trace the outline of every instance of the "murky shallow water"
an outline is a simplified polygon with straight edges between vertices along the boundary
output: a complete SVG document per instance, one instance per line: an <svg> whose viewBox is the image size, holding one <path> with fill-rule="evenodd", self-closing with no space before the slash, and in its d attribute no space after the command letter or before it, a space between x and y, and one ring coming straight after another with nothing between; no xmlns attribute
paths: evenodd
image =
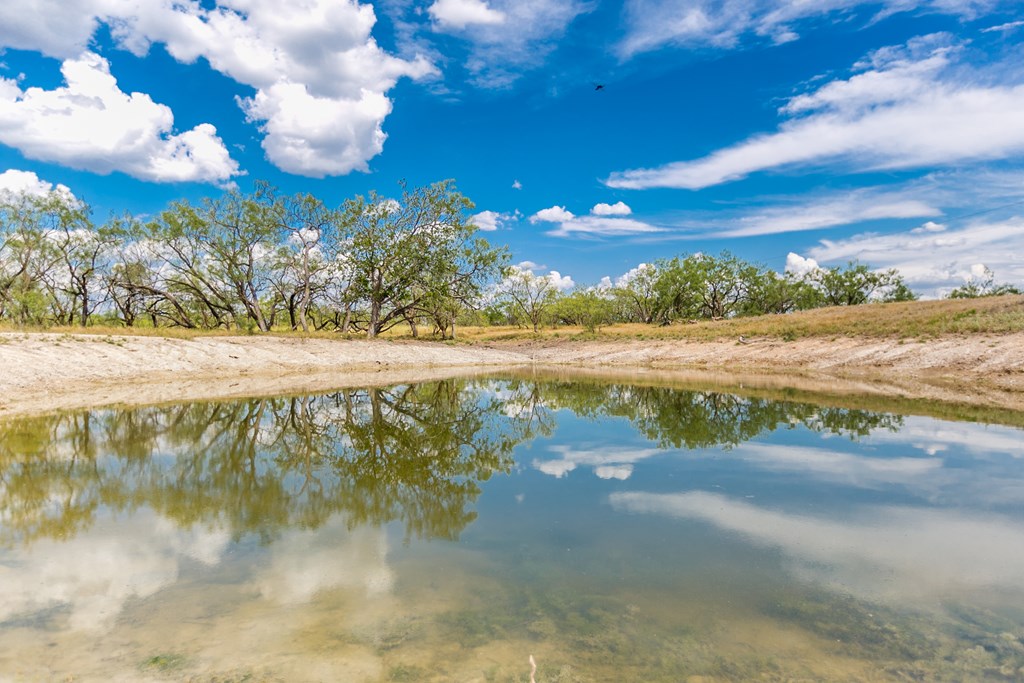
<svg viewBox="0 0 1024 683"><path fill-rule="evenodd" d="M865 680L1021 680L1024 668L1024 431L1010 427L654 386L508 379L452 381L306 397L107 410L0 423L0 681L528 681L530 654L538 663L537 681Z"/></svg>

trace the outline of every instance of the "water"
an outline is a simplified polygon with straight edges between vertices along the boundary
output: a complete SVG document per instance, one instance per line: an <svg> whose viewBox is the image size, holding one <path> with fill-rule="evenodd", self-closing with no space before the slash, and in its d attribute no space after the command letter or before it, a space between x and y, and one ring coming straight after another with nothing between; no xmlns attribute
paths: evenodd
<svg viewBox="0 0 1024 683"><path fill-rule="evenodd" d="M227 403L199 403L45 416L0 422L0 681L529 681L529 654L538 661L537 681L788 681L1019 680L1024 677L1024 453L1023 417L1015 413L925 416L937 407L866 399L778 396L585 381L509 378L468 380ZM1004 425L951 420L952 416L1003 421Z"/></svg>

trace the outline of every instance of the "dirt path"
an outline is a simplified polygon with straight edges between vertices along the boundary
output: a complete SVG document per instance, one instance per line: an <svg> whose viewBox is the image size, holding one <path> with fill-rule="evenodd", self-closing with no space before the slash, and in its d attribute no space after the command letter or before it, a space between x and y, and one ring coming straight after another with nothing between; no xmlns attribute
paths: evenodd
<svg viewBox="0 0 1024 683"><path fill-rule="evenodd" d="M844 391L893 392L910 397L978 403L1024 410L1024 334L948 338L923 342L867 339L811 339L788 342L764 340L701 342L676 341L554 342L479 345L259 337L201 337L193 339L8 333L0 334L0 416L119 403L138 403L322 390L341 387L417 380L515 367L568 367L604 371L684 376L692 380L704 373L718 384L770 377L773 384L812 384Z"/></svg>

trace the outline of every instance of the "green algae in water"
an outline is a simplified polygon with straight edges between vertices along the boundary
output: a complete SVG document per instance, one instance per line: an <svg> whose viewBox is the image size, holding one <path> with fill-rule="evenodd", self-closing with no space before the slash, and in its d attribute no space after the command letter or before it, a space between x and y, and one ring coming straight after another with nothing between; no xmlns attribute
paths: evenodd
<svg viewBox="0 0 1024 683"><path fill-rule="evenodd" d="M801 394L735 394L711 389L517 378L460 380L300 396L63 414L0 422L0 678L16 680L361 681L528 681L528 655L536 656L538 683L559 681L1020 680L1024 675L1024 440L1018 428L936 419L871 407L871 398L836 397L817 404Z"/></svg>

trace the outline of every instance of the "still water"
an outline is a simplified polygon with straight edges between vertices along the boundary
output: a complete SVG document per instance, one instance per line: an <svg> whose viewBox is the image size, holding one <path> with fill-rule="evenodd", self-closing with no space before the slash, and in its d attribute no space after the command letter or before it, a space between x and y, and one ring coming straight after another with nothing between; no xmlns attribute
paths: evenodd
<svg viewBox="0 0 1024 683"><path fill-rule="evenodd" d="M589 681L941 681L1024 679L1024 435L1021 415L1001 414L1003 425L925 416L929 408L838 398L815 404L802 397L551 379L470 379L282 398L100 410L0 422L0 681L529 681L532 654L538 683Z"/></svg>

